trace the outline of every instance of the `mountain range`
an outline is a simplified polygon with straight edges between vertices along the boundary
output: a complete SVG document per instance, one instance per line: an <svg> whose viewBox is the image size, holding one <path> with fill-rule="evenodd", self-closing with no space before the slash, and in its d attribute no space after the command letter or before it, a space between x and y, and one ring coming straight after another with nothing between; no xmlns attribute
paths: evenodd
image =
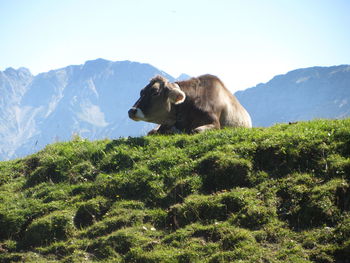
<svg viewBox="0 0 350 263"><path fill-rule="evenodd" d="M73 65L33 76L27 68L14 69L10 68L0 72L0 160L12 159L36 152L48 144L57 141L63 141L71 139L75 134L90 140L143 135L155 125L143 122L134 122L128 118L127 111L138 98L140 89L144 87L154 75L163 75L171 81L182 80L190 77L182 73L178 79L151 65L137 62L123 61L114 62L102 59L88 61L82 65ZM275 77L266 84L261 84L235 94L251 115L254 126L269 126L275 123L322 118L342 118L350 116L350 66L344 65L333 67L317 67L297 70Z"/></svg>
<svg viewBox="0 0 350 263"><path fill-rule="evenodd" d="M235 95L248 111L252 118L253 126L270 126L277 123L294 122L321 118L342 119L350 116L350 65L339 65L341 66L323 67L314 67L294 70L284 75L278 75L268 82L263 84L259 84L255 87L236 92Z"/></svg>
<svg viewBox="0 0 350 263"><path fill-rule="evenodd" d="M23 156L41 149L50 142L70 140L75 134L91 140L105 138L117 138L123 136L138 136L144 134L155 125L130 120L127 115L127 111L138 98L140 89L155 75L160 74L172 81L176 80L172 76L148 64L125 61L113 62L101 59L92 61L88 61L83 65L74 65L33 76L28 69L22 68L17 70L9 68L0 73L0 160Z"/></svg>

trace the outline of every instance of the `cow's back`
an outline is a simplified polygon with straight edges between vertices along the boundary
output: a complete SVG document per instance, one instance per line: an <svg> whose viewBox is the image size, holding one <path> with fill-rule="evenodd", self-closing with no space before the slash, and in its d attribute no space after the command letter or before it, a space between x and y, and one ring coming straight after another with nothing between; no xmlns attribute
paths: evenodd
<svg viewBox="0 0 350 263"><path fill-rule="evenodd" d="M197 78L193 78L186 81L178 82L179 85L196 109L199 109L210 114L215 114L219 121L221 127L252 127L251 119L248 113L233 94L229 91L218 77L211 75L204 75Z"/></svg>

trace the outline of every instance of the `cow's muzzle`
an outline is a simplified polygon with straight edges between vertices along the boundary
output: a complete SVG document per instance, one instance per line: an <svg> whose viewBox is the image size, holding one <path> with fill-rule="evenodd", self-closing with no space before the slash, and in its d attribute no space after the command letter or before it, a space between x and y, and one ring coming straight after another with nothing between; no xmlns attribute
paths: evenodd
<svg viewBox="0 0 350 263"><path fill-rule="evenodd" d="M136 108L131 108L128 112L129 118L133 119L136 114L137 110Z"/></svg>
<svg viewBox="0 0 350 263"><path fill-rule="evenodd" d="M145 118L143 113L141 109L133 107L128 111L129 118L130 118L136 121L143 120Z"/></svg>

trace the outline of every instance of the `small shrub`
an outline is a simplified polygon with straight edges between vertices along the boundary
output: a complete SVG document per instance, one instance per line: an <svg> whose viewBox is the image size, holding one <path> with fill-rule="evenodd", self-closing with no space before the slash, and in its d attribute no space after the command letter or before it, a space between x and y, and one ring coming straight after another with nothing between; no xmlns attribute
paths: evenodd
<svg viewBox="0 0 350 263"><path fill-rule="evenodd" d="M16 252L17 246L18 245L16 241L9 239L10 240L5 240L5 241L0 243L0 250L2 253L7 252L5 253L11 252L9 253L14 252ZM1 259L0 257L0 261L1 263Z"/></svg>
<svg viewBox="0 0 350 263"><path fill-rule="evenodd" d="M26 170L25 165L22 161L23 160L13 160L15 161L10 161L4 162L0 161L0 187L5 184L7 183L11 183L12 180L24 174Z"/></svg>
<svg viewBox="0 0 350 263"><path fill-rule="evenodd" d="M282 243L285 239L289 239L292 235L292 231L288 228L287 224L274 218L274 219L270 221L262 227L259 231L255 231L254 234L255 237L258 242L261 243L278 244Z"/></svg>
<svg viewBox="0 0 350 263"><path fill-rule="evenodd" d="M251 204L253 205L249 205L242 209L236 214L232 214L231 218L228 220L232 223L230 224L236 225L253 230L255 230L259 229L270 221L274 216L274 210L261 204Z"/></svg>
<svg viewBox="0 0 350 263"><path fill-rule="evenodd" d="M286 174L291 171L292 167L288 163L287 157L283 151L282 152L281 146L271 140L267 139L264 144L260 144L256 150L254 158L254 162L255 170L265 171L271 174L277 175L281 174L282 176Z"/></svg>
<svg viewBox="0 0 350 263"><path fill-rule="evenodd" d="M35 220L29 225L24 234L24 242L25 247L34 247L49 244L55 241L65 240L71 236L74 230L73 219L72 213L68 211L60 211L58 212L54 212L50 214Z"/></svg>
<svg viewBox="0 0 350 263"><path fill-rule="evenodd" d="M108 202L105 198L99 197L92 199L80 205L75 215L74 219L74 223L76 227L81 228L88 226L92 224L96 221L100 219L102 216L107 210L109 206Z"/></svg>
<svg viewBox="0 0 350 263"><path fill-rule="evenodd" d="M13 263L11 262L24 262L23 260L23 256L25 255L18 253L1 253L0 256L0 262L5 262L5 263L9 262Z"/></svg>
<svg viewBox="0 0 350 263"><path fill-rule="evenodd" d="M118 209L118 211L113 210L107 213L103 219L85 230L82 234L83 237L87 237L92 238L99 237L123 228L142 224L145 216L145 212L141 210L127 209Z"/></svg>
<svg viewBox="0 0 350 263"><path fill-rule="evenodd" d="M88 161L84 161L82 162L77 164L72 167L69 172L70 183L76 184L76 183L88 181L94 181L97 175L97 169Z"/></svg>
<svg viewBox="0 0 350 263"><path fill-rule="evenodd" d="M228 219L230 216L230 221L232 224L256 230L271 220L275 215L275 209L269 206L262 200L260 198L258 191L246 188L236 188L228 192L223 192L216 195L191 195L185 199L184 203L172 206L168 214L168 222L175 227L180 227L195 222L200 222L209 223L215 221L220 221Z"/></svg>
<svg viewBox="0 0 350 263"><path fill-rule="evenodd" d="M183 151L178 148L172 147L171 148L167 147L169 148L159 150L154 154L153 155L151 160L149 161L148 166L150 170L159 173L166 173L172 168L176 165L178 165L187 161L187 158L183 152Z"/></svg>
<svg viewBox="0 0 350 263"><path fill-rule="evenodd" d="M143 166L138 167L127 173L109 174L101 174L97 177L95 182L92 187L92 192L106 197L112 199L120 199L118 198L133 200L141 200L150 205L157 205L166 196L166 192L164 190L163 183L161 179L158 175L153 173L148 169Z"/></svg>
<svg viewBox="0 0 350 263"><path fill-rule="evenodd" d="M145 211L145 215L144 222L150 223L150 224L154 225L155 228L163 228L163 229L167 227L167 218L168 214L167 214L166 210L161 209L157 208L159 209L150 209Z"/></svg>
<svg viewBox="0 0 350 263"><path fill-rule="evenodd" d="M197 168L199 174L203 179L203 188L205 192L213 192L221 190L228 190L232 188L238 186L243 187L249 185L249 177L251 170L251 164L248 160L229 156L223 152L211 152L203 157L199 162Z"/></svg>
<svg viewBox="0 0 350 263"><path fill-rule="evenodd" d="M318 138L298 138L289 138L290 134L282 137L280 134L276 134L276 138L271 137L267 138L260 143L255 152L254 159L254 164L255 170L265 171L274 176L275 177L283 177L294 171L298 171L303 173L316 172L320 175L324 175L324 168L326 164L326 156L329 151L328 145Z"/></svg>
<svg viewBox="0 0 350 263"><path fill-rule="evenodd" d="M54 242L49 245L50 246L45 247L35 248L43 255L47 255L54 254L57 258L61 258L60 259L64 257L72 254L78 247L78 245L77 244L73 244L69 242L65 241L57 241L59 242Z"/></svg>
<svg viewBox="0 0 350 263"><path fill-rule="evenodd" d="M256 241L252 235L251 232L243 229L237 228L233 229L230 229L230 233L227 234L222 238L221 243L222 248L226 251L229 250L233 250L240 247L244 247L247 245L253 245L257 246Z"/></svg>
<svg viewBox="0 0 350 263"><path fill-rule="evenodd" d="M94 262L95 258L90 254L83 249L82 250L76 249L75 249L68 255L61 260L60 261L60 262L65 263L73 263L90 262ZM116 253L112 253L113 256L111 257L114 263L122 263L122 259L121 256Z"/></svg>
<svg viewBox="0 0 350 263"><path fill-rule="evenodd" d="M114 172L118 172L123 170L132 168L135 162L134 159L135 157L137 160L137 156L133 156L133 152L129 149L120 146L120 147L114 149L106 155L106 157L101 160L99 167L100 170L107 173Z"/></svg>
<svg viewBox="0 0 350 263"><path fill-rule="evenodd" d="M200 176L196 175L191 175L191 176L181 179L173 183L173 185L169 190L163 202L165 206L169 206L174 204L183 202L184 199L188 196L199 192L202 186L202 180Z"/></svg>
<svg viewBox="0 0 350 263"><path fill-rule="evenodd" d="M265 196L260 192L256 191L255 189L241 188L236 188L228 192L224 193L220 195L220 202L226 206L227 212L230 216L229 220L231 224L247 228L254 230L258 229L271 220L275 215L275 208L269 205L269 200L264 201Z"/></svg>
<svg viewBox="0 0 350 263"><path fill-rule="evenodd" d="M52 162L44 165L45 166L40 166L35 169L32 173L27 176L27 184L26 182L27 187L31 187L39 184L45 182L60 183L68 180L68 176L65 172L60 169L56 163Z"/></svg>
<svg viewBox="0 0 350 263"><path fill-rule="evenodd" d="M179 204L172 206L168 214L168 220L169 224L175 227L181 227L190 223L199 221L204 222L211 222L215 220L224 220L227 216L226 210L224 205L219 202L218 198L213 198L212 196L192 195L186 198L184 204Z"/></svg>
<svg viewBox="0 0 350 263"><path fill-rule="evenodd" d="M70 199L71 189L71 185L65 183L57 184L46 183L42 183L40 184L35 186L27 189L25 191L26 196L29 197L41 200L45 203L49 203L62 200L62 201L66 201Z"/></svg>
<svg viewBox="0 0 350 263"><path fill-rule="evenodd" d="M303 249L301 245L294 240L292 239L288 239L283 242L281 247L278 251L276 255L276 258L281 261L284 262L292 263L296 262L301 263L310 263L309 257L307 251Z"/></svg>
<svg viewBox="0 0 350 263"><path fill-rule="evenodd" d="M298 229L303 229L311 227L320 226L324 224L330 226L331 226L339 219L340 211L337 206L336 193L345 182L340 179L335 179L323 184L318 183L309 175L293 175L285 180L283 185L277 193L282 199L279 211L281 218L286 218L292 227Z"/></svg>
<svg viewBox="0 0 350 263"><path fill-rule="evenodd" d="M131 228L126 229L119 230L107 236L99 238L93 242L93 243L88 249L88 251L92 252L96 255L101 258L106 258L105 250L110 248L115 252L119 254L124 255L128 253L132 248L141 246L141 245L146 243L152 240L142 233L139 229Z"/></svg>
<svg viewBox="0 0 350 263"><path fill-rule="evenodd" d="M338 247L335 249L334 254L335 259L339 262L341 262L345 259L349 260L346 262L349 262L350 248L350 240L347 240Z"/></svg>
<svg viewBox="0 0 350 263"><path fill-rule="evenodd" d="M175 249L169 248L164 248L151 251L145 251L140 248L136 247L129 250L131 251L125 256L125 258L124 262L146 263L154 263L158 262L167 263L179 263L179 260L176 258L179 256L180 252ZM190 262L192 261L188 261L186 262Z"/></svg>
<svg viewBox="0 0 350 263"><path fill-rule="evenodd" d="M242 262L265 262L263 261L262 260L262 249L256 243L245 242L242 241L236 244L239 246L233 247L235 248L230 250L224 251L220 251L210 256L208 263L219 263Z"/></svg>
<svg viewBox="0 0 350 263"><path fill-rule="evenodd" d="M132 200L121 200L116 202L115 202L109 213L110 214L119 214L120 208L124 213L125 209L136 210L143 210L145 209L145 205L142 201Z"/></svg>
<svg viewBox="0 0 350 263"><path fill-rule="evenodd" d="M24 160L24 161L26 169L26 173L28 174L34 171L40 164L40 158L36 155L32 155L28 157Z"/></svg>
<svg viewBox="0 0 350 263"><path fill-rule="evenodd" d="M51 145L47 146L44 151L39 152L37 158L33 157L26 161L28 166L29 164L29 168L26 174L27 180L26 187L31 187L44 182L50 182L54 183L69 182L69 171L71 167L82 161L83 157L85 151L81 151L81 143L85 145L85 141L73 141L66 143L58 143Z"/></svg>
<svg viewBox="0 0 350 263"><path fill-rule="evenodd" d="M2 205L0 205L0 240L5 239L11 238L16 239L20 237L26 225L27 225L34 219L50 211L52 209L44 205L40 201L40 200L28 198L24 198L15 194L8 200L2 200Z"/></svg>
<svg viewBox="0 0 350 263"><path fill-rule="evenodd" d="M346 178L349 182L350 180L350 158L345 158L337 154L333 154L327 159L329 167L328 170L329 177L341 177Z"/></svg>
<svg viewBox="0 0 350 263"><path fill-rule="evenodd" d="M253 200L254 203L257 197L258 193L258 192L253 189L245 188L236 188L228 192L224 192L219 195L220 202L224 205L227 212L228 213L236 213L240 211L242 209L250 205Z"/></svg>
<svg viewBox="0 0 350 263"><path fill-rule="evenodd" d="M16 212L4 211L2 208L0 211L0 240L11 238L17 238L22 228L25 224L27 221L25 217L22 212Z"/></svg>
<svg viewBox="0 0 350 263"><path fill-rule="evenodd" d="M335 229L335 233L336 239L339 243L343 242L347 240L350 240L350 216L348 213L348 215L344 217L344 219L339 223Z"/></svg>

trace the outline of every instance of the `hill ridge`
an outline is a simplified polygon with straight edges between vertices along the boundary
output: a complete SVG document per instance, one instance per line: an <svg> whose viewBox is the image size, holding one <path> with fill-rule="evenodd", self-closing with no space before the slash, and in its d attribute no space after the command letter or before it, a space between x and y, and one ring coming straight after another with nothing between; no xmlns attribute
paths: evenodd
<svg viewBox="0 0 350 263"><path fill-rule="evenodd" d="M232 262L240 260L244 262L349 262L350 236L350 119L340 120L321 120L277 125L269 128L237 129L227 129L191 135L133 137L110 140L91 141L77 137L68 142L49 145L44 150L21 159L0 163L0 262Z"/></svg>

